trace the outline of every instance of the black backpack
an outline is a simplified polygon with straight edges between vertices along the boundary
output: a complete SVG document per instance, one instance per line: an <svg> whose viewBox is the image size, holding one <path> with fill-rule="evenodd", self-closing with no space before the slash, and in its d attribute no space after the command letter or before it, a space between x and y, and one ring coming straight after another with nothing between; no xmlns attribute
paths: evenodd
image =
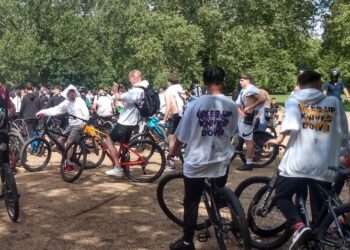
<svg viewBox="0 0 350 250"><path fill-rule="evenodd" d="M144 99L143 99L141 104L140 105L136 105L139 111L141 116L145 118L149 117L155 114L159 111L160 107L160 102L158 93L151 88L140 87L138 88L142 88L144 91Z"/></svg>

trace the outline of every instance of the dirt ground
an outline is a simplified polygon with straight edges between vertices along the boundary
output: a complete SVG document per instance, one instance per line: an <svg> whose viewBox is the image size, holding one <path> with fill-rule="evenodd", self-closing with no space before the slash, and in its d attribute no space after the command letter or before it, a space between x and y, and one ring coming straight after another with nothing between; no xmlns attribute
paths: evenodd
<svg viewBox="0 0 350 250"><path fill-rule="evenodd" d="M18 223L11 223L2 205L0 209L0 250L88 250L103 249L108 250L147 249L151 250L168 249L169 243L181 236L181 229L169 220L163 213L159 207L156 198L156 192L157 182L152 184L141 184L133 183L125 179L116 179L105 176L103 172L109 168L110 164L107 160L103 167L93 170L86 170L78 181L73 184L65 183L59 174L58 157L54 154L53 160L47 170L36 173L29 173L21 168L16 176L21 197L20 201L21 209L20 219ZM239 173L231 171L229 182L230 187L235 188L238 183L249 176L258 175L265 175L270 176L276 166L272 166L262 169L257 169L249 173ZM217 249L214 236L206 244L196 242L197 249ZM233 162L232 170L239 162Z"/></svg>

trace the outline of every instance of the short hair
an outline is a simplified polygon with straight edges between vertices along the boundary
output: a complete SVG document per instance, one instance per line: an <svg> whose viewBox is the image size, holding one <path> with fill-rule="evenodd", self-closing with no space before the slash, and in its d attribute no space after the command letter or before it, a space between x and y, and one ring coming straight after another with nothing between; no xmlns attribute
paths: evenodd
<svg viewBox="0 0 350 250"><path fill-rule="evenodd" d="M131 70L128 75L129 77L132 76L137 76L141 78L142 78L142 74L141 71L134 69L136 70Z"/></svg>
<svg viewBox="0 0 350 250"><path fill-rule="evenodd" d="M178 84L179 82L179 81L178 77L176 73L172 72L173 73L170 73L168 77L168 81L172 84Z"/></svg>
<svg viewBox="0 0 350 250"><path fill-rule="evenodd" d="M306 70L308 71L305 71L301 74L298 77L298 83L301 87L302 86L308 85L313 83L318 82L321 80L321 74L318 73L318 72L310 70Z"/></svg>
<svg viewBox="0 0 350 250"><path fill-rule="evenodd" d="M33 86L32 83L28 82L26 85L26 90L33 90Z"/></svg>
<svg viewBox="0 0 350 250"><path fill-rule="evenodd" d="M253 80L253 78L250 74L246 73L242 73L239 75L239 79L246 79L252 82Z"/></svg>
<svg viewBox="0 0 350 250"><path fill-rule="evenodd" d="M205 85L216 84L224 84L226 74L224 70L220 67L216 66L209 66L207 67L206 67L203 73L203 80Z"/></svg>

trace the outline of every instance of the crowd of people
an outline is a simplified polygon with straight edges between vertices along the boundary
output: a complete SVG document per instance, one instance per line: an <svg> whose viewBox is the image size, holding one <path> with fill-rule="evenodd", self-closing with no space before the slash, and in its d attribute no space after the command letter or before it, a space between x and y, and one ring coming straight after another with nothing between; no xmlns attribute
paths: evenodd
<svg viewBox="0 0 350 250"><path fill-rule="evenodd" d="M227 179L229 163L235 151L230 140L237 132L246 144L246 162L236 170L249 171L254 168L254 143L253 132L257 129L265 129L265 108L270 107L273 102L267 91L256 87L250 74L240 74L239 83L241 89L234 101L224 95L225 70L216 66L209 66L203 72L204 89L195 81L188 92L182 85L177 75L173 73L169 74L167 87L159 89L159 109L168 125L169 153L167 157L167 169L175 170L174 157L178 156L182 146L186 144L183 169L185 187L184 214L184 236L169 246L173 250L195 250L193 239L200 199L203 191L205 178L214 179L219 186L224 186ZM303 223L292 200L294 193L307 189L309 183L316 182L328 189L333 178L327 167L339 165L340 148L348 145L348 124L341 100L343 91L348 99L349 93L339 78L340 74L338 70L331 70L330 81L324 84L321 83L321 75L314 71L306 70L298 74L296 88L286 102L280 135L268 143L280 144L288 140L288 147L279 166L280 174L276 190L278 207L291 224L295 233L290 247L293 249L308 239L311 229ZM140 108L144 101L149 82L143 79L140 70L133 70L128 75L130 87L126 88L115 83L111 89L101 89L95 92L70 85L63 91L58 85L50 88L42 86L38 88L28 83L24 89L18 89L11 92L11 100L17 117L25 119L30 135L35 129L39 117L60 115L63 126L71 132L68 140L74 140L79 134L80 125L91 116L109 117L118 114L118 119L111 132L107 141L108 149L113 159L113 166L111 170L105 171L107 175L119 177L123 175L115 143L128 143L133 131L142 119ZM320 207L324 201L314 192L312 196L312 208ZM66 112L84 120L65 116ZM313 209L313 216L317 215L317 209Z"/></svg>

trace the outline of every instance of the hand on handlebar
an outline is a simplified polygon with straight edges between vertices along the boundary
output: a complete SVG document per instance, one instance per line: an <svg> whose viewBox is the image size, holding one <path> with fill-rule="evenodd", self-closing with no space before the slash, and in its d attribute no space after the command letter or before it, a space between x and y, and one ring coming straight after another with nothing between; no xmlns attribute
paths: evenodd
<svg viewBox="0 0 350 250"><path fill-rule="evenodd" d="M37 113L36 114L36 118L39 119L43 118L45 116L41 113L39 112Z"/></svg>

